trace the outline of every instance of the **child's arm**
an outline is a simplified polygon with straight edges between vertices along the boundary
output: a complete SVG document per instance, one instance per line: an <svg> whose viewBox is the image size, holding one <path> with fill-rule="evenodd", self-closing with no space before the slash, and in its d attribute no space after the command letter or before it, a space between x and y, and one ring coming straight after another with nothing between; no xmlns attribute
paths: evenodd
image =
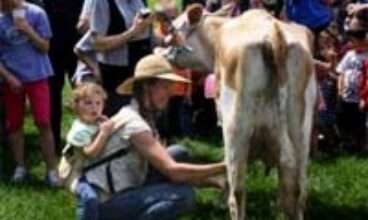
<svg viewBox="0 0 368 220"><path fill-rule="evenodd" d="M338 93L338 97L341 97L342 96L343 86L343 77L341 73L339 73L338 76L338 89L337 87L338 91L337 89Z"/></svg>
<svg viewBox="0 0 368 220"><path fill-rule="evenodd" d="M8 83L11 88L15 91L20 91L22 88L22 84L20 80L18 79L5 68L1 62L0 63L0 77L1 77L6 81L4 82Z"/></svg>
<svg viewBox="0 0 368 220"><path fill-rule="evenodd" d="M113 129L114 123L110 120L106 120L100 124L100 130L97 135L96 137L91 144L83 148L83 153L88 157L97 157L101 152L104 148L107 141L110 135L113 131Z"/></svg>
<svg viewBox="0 0 368 220"><path fill-rule="evenodd" d="M49 50L50 45L49 44L49 40L42 37L41 37L29 23L25 18L17 18L15 21L15 25L17 28L18 29L26 34L29 38L32 44L43 53L47 53Z"/></svg>

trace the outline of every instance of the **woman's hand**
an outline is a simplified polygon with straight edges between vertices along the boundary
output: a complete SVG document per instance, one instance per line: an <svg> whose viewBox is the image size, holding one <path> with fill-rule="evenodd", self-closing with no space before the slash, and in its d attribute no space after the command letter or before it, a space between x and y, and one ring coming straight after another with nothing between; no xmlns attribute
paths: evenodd
<svg viewBox="0 0 368 220"><path fill-rule="evenodd" d="M89 25L89 19L87 18L80 18L76 26L76 30L77 29L79 33L83 34L87 32L90 26Z"/></svg>
<svg viewBox="0 0 368 220"><path fill-rule="evenodd" d="M147 28L153 23L154 19L154 15L151 15L146 18L142 18L141 16L137 15L136 16L134 19L133 24L130 29L133 33L133 35L137 35L141 33L147 29L145 28Z"/></svg>

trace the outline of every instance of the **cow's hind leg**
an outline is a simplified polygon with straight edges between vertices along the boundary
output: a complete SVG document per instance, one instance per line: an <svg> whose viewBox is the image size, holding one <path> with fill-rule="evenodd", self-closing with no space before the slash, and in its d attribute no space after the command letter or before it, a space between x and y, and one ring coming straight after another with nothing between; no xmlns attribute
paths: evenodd
<svg viewBox="0 0 368 220"><path fill-rule="evenodd" d="M244 178L246 169L247 159L249 144L244 137L248 137L246 129L242 130L242 129L237 130L231 129L225 132L225 143L226 153L225 158L228 171L227 174L228 175L229 191L228 203L232 220L244 220L246 217L245 207L246 195L245 191Z"/></svg>
<svg viewBox="0 0 368 220"><path fill-rule="evenodd" d="M282 136L282 144L279 165L279 178L280 190L279 201L284 214L286 215L287 219L294 220L303 220L304 192L304 175L305 169L301 170L300 163L300 159L295 151L294 144L290 138L286 131Z"/></svg>

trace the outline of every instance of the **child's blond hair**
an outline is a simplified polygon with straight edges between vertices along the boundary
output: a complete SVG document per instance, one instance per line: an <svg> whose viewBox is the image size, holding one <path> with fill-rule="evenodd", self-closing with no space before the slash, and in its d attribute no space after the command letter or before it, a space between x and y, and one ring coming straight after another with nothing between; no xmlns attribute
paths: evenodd
<svg viewBox="0 0 368 220"><path fill-rule="evenodd" d="M107 95L104 89L99 85L95 83L90 82L86 82L79 85L72 91L72 95L71 106L72 110L76 113L78 112L76 108L78 102L82 99L90 95L95 94L99 96L104 100L106 100L107 96Z"/></svg>

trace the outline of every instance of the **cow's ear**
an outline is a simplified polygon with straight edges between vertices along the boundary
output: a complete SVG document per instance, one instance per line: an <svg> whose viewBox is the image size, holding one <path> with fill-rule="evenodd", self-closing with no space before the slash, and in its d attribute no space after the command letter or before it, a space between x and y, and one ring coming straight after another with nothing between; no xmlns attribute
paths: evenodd
<svg viewBox="0 0 368 220"><path fill-rule="evenodd" d="M197 3L195 4L189 5L186 10L187 10L188 22L189 20L190 25L192 25L196 24L200 21L203 14L203 6L201 4Z"/></svg>

